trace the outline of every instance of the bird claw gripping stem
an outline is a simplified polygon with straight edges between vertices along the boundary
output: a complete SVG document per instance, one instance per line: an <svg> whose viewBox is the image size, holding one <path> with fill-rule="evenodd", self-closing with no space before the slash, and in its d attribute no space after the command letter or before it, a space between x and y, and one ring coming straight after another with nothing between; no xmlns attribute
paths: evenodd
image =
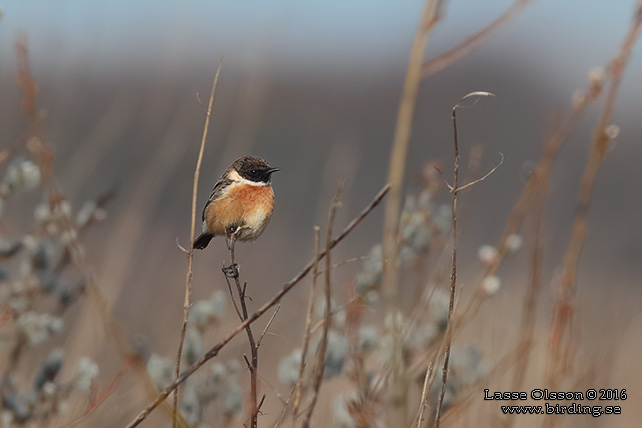
<svg viewBox="0 0 642 428"><path fill-rule="evenodd" d="M233 279L239 278L239 269L238 264L235 263L228 266L223 266L222 271L226 276L227 277Z"/></svg>

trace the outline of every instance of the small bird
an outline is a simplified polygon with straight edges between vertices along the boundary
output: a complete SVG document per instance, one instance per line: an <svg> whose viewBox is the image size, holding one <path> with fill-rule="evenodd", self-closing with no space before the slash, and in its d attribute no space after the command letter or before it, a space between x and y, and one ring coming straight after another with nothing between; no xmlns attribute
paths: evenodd
<svg viewBox="0 0 642 428"><path fill-rule="evenodd" d="M203 250L214 236L223 236L241 241L254 241L262 234L269 222L274 208L274 194L271 184L271 175L280 168L273 168L264 160L258 157L247 156L237 159L222 175L214 186L210 196L203 210L202 218L203 224L203 231L194 242L194 248Z"/></svg>

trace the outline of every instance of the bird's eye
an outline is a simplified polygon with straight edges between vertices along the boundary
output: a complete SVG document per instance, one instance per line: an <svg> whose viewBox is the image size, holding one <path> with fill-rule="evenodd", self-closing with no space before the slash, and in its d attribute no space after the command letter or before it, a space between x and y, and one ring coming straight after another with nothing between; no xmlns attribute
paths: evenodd
<svg viewBox="0 0 642 428"><path fill-rule="evenodd" d="M257 174L257 170L256 169L252 169L251 172L252 175L256 175Z"/></svg>

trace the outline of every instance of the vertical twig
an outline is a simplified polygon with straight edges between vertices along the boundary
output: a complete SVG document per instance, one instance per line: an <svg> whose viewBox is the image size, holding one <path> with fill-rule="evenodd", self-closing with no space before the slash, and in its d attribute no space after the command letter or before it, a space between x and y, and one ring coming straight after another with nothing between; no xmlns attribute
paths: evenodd
<svg viewBox="0 0 642 428"><path fill-rule="evenodd" d="M621 45L619 53L609 65L610 85L607 94L604 108L594 130L592 143L582 179L576 206L571 238L564 256L563 267L554 307L549 339L548 367L564 364L561 357L561 344L565 330L569 327L573 312L573 302L576 291L576 284L575 277L586 235L587 219L590 207L595 183L599 169L614 137L609 129L615 103L626 65L642 29L642 5L638 3L635 10L634 19ZM549 370L549 384L553 387L556 376L555 370Z"/></svg>
<svg viewBox="0 0 642 428"><path fill-rule="evenodd" d="M472 105L476 104L479 96L495 96L491 93L487 92L473 92L463 97L452 109L454 156L454 162L453 183L450 187L452 194L452 264L450 282L450 289L448 319L448 323L444 341L445 345L444 356L444 362L442 370L442 381L441 388L435 415L435 427L439 428L441 412L446 389L449 362L452 338L453 323L455 296L456 291L457 269L456 261L457 253L457 203L459 191L483 180L495 171L499 164L487 174L480 179L474 181L460 188L458 184L459 180L459 154L458 139L456 117L456 110L461 107L464 100L474 97L475 99Z"/></svg>
<svg viewBox="0 0 642 428"><path fill-rule="evenodd" d="M390 158L388 181L391 187L390 195L385 208L385 219L383 231L383 249L382 253L383 273L383 282L382 293L384 306L391 315L398 305L398 233L400 217L402 191L406 161L420 80L424 51L430 31L439 20L442 0L426 0L411 49L406 77L400 101ZM393 405L392 411L388 413L389 423L406 425L407 380L403 364L401 331L392 331L392 353L393 369L391 383L390 400Z"/></svg>
<svg viewBox="0 0 642 428"><path fill-rule="evenodd" d="M330 323L331 309L331 271L332 267L331 260L331 248L333 225L336 211L340 204L339 200L343 187L343 183L339 185L331 205L327 229L326 239L324 279L325 277L325 303L323 332L320 346L317 352L317 358L313 373L314 384L313 385L313 395L311 403L306 413L302 426L304 428L310 427L310 421L317 402L320 389L323 378L325 365L325 358L327 347L327 340Z"/></svg>
<svg viewBox="0 0 642 428"><path fill-rule="evenodd" d="M524 380L527 369L530 361L537 310L537 301L541 288L541 269L544 244L544 219L546 195L543 191L533 213L533 218L535 225L533 234L534 238L531 260L529 285L524 298L524 312L522 318L519 337L517 365L514 371L512 386L511 391L519 391ZM506 421L506 428L513 426L517 419L509 417Z"/></svg>
<svg viewBox="0 0 642 428"><path fill-rule="evenodd" d="M257 399L258 393L258 387L257 383L258 371L258 345L255 339L251 325L247 324L245 328L250 348L251 358L249 361L245 358L250 374L250 414L251 428L256 428L258 424L258 415L263 399L260 404ZM238 267L235 261L235 244L238 232L242 229L238 228L236 232L231 235L228 241L228 246L230 257L230 266L222 268L231 293L231 287L229 281L230 278L234 279L241 309L239 314L238 307L234 301L234 305L241 321L245 322L249 317L246 298L246 282L242 288ZM231 299L235 300L233 294Z"/></svg>
<svg viewBox="0 0 642 428"><path fill-rule="evenodd" d="M445 337L445 341L444 362L442 370L442 381L435 418L435 426L439 428L441 412L446 388L452 335L452 319L454 310L454 306L456 286L457 270L456 265L457 211L458 184L459 174L459 153L457 132L456 119L456 111L458 104L452 110L452 116L454 136L454 169L452 189L452 264L450 280L450 293L448 317L448 325Z"/></svg>
<svg viewBox="0 0 642 428"><path fill-rule="evenodd" d="M318 264L320 248L320 228L316 225L314 228L315 244L315 262L312 275L312 285L309 294L306 312L306 318L299 371L294 394L294 403L292 411L292 424L295 425L298 411L300 405L302 392L302 385L310 337L311 333L310 333L312 317L312 312L318 274Z"/></svg>
<svg viewBox="0 0 642 428"><path fill-rule="evenodd" d="M295 390L296 386L294 387L293 387L288 398L285 403L274 425L273 424L273 428L277 428L280 427L288 412L290 402L294 398Z"/></svg>
<svg viewBox="0 0 642 428"><path fill-rule="evenodd" d="M416 427L421 428L422 424L425 419L424 415L425 411L428 406L428 398L429 380L431 379L433 370L433 363L429 362L426 372L423 385L421 398L419 415L418 415Z"/></svg>
<svg viewBox="0 0 642 428"><path fill-rule="evenodd" d="M384 287L383 291L385 302L393 307L397 296L397 268L396 264L398 248L397 242L400 211L401 196L406 160L418 90L421 77L421 69L424 51L429 32L438 21L442 1L438 0L427 0L417 29L411 50L406 78L399 107L394 137L391 152L388 181L391 187L390 195L386 204L383 243Z"/></svg>
<svg viewBox="0 0 642 428"><path fill-rule="evenodd" d="M602 92L603 88L601 80L592 79L586 91L579 92L574 96L572 109L570 113L561 120L544 142L542 153L537 165L512 208L500 237L496 245L497 255L490 263L486 264L481 274L482 278L496 274L505 258L509 254L508 237L513 234L517 233L528 213L537 201L548 192L548 182L554 162L562 146L588 107L595 102ZM478 288L474 296L460 313L461 315L460 323L473 318L480 306L484 293Z"/></svg>
<svg viewBox="0 0 642 428"><path fill-rule="evenodd" d="M206 116L203 134L193 180L193 192L191 216L190 241L190 246L187 255L188 260L183 311L183 317L181 329L175 369L175 378L178 378L180 373L180 364L190 308L192 275L193 275L192 266L194 249L193 244L195 232L195 225L198 183L202 161L212 110L214 96L217 83L222 64L223 57L219 62L213 83ZM174 395L172 422L173 428L177 427L177 412L179 391L176 388Z"/></svg>

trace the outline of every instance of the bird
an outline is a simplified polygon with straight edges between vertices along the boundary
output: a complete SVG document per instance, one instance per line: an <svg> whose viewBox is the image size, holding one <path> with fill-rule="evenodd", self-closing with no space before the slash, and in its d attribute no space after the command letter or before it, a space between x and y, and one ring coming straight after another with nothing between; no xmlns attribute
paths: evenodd
<svg viewBox="0 0 642 428"><path fill-rule="evenodd" d="M245 156L236 160L226 169L214 186L202 213L202 232L193 243L193 249L205 249L214 236L224 236L229 240L247 242L256 240L263 232L270 221L274 208L274 192L271 185L271 175L281 169L271 167L266 161L261 158L253 156Z"/></svg>

